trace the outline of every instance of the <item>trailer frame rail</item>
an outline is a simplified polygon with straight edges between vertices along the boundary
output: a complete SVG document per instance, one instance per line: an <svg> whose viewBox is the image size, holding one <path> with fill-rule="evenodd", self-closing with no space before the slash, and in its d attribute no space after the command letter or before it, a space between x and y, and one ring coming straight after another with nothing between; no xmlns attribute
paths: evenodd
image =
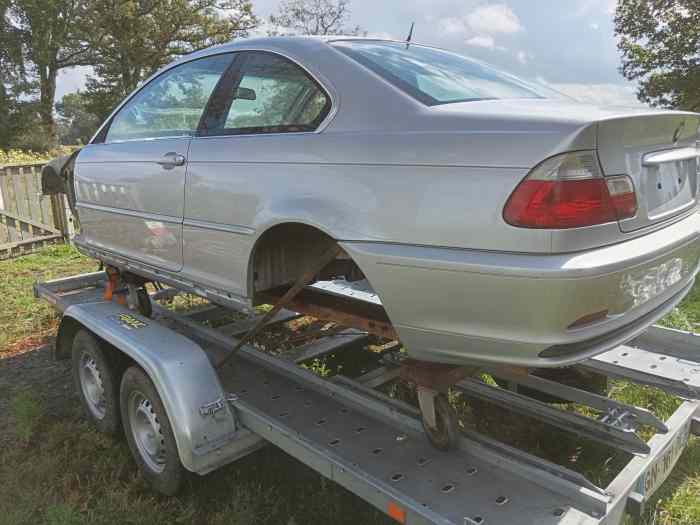
<svg viewBox="0 0 700 525"><path fill-rule="evenodd" d="M511 389L495 387L473 379L461 380L457 387L475 397L633 454L630 460L606 487L599 487L575 471L471 430L463 429L455 451L436 451L426 440L417 407L387 396L376 388L396 379L401 358L398 345L388 345L379 365L354 379L340 375L325 379L298 365L308 360L346 351L367 340L367 334L357 329L339 330L330 337L307 343L284 356L269 356L237 337L259 323L261 329L296 318L299 313L284 309L274 315L244 318L213 328L205 325L211 319L224 319L227 309L213 305L178 313L156 302L179 293L174 289L161 289L151 296L154 314L150 320L103 297L104 271L35 284L35 295L49 301L64 317L61 325L77 322L130 356L150 374L162 397L177 396L177 403L188 410L168 412L173 427L183 435L203 436L207 443L183 440L179 452L187 469L203 474L250 453L267 443L273 443L328 478L334 480L402 524L481 525L537 524L620 525L626 512L641 514L647 501L671 471L692 434L700 434L700 370L698 336L655 327L636 340L583 363L580 369L653 386L685 399L666 422L646 410L617 402L598 394L533 375L497 369L487 371L508 381ZM559 409L516 391L519 386L587 406L599 413L593 419ZM167 367L159 359L191 363L191 373L178 373L177 394ZM128 315L143 321L143 329L131 330L114 321L114 315ZM643 425L658 432L645 443L635 432ZM205 375L212 384L202 390L198 384ZM169 349L158 348L160 339L168 339ZM328 286L322 291L336 293L336 287ZM214 365L227 361L218 371ZM352 293L367 294L359 288Z"/></svg>

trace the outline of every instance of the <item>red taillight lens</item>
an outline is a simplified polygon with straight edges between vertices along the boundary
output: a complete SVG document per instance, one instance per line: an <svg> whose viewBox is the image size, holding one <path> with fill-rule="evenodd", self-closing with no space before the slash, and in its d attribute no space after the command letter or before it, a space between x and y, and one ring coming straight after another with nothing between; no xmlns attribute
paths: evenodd
<svg viewBox="0 0 700 525"><path fill-rule="evenodd" d="M597 160L592 152L577 152L556 157L549 159L536 168L522 181L511 195L504 209L503 215L506 222L514 226L531 228L554 229L562 229L582 227L611 222L634 216L636 212L636 197L631 180L626 176L604 178L597 168Z"/></svg>

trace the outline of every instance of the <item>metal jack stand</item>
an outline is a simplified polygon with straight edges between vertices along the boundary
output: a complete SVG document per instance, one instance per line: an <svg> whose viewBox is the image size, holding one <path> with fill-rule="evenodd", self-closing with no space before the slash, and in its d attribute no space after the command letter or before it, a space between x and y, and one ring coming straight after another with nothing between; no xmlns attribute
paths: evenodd
<svg viewBox="0 0 700 525"><path fill-rule="evenodd" d="M105 270L107 277L103 293L103 299L106 301L112 301L133 311L137 311L145 317L151 317L152 313L152 307L150 298L145 288L145 281L140 278L124 275L121 271L116 268L107 266Z"/></svg>
<svg viewBox="0 0 700 525"><path fill-rule="evenodd" d="M457 446L459 439L459 434L457 416L447 399L447 393L450 388L466 378L474 375L479 369L471 367L462 367L412 360L403 361L400 370L400 377L416 385L422 424L431 443L440 450L450 450Z"/></svg>

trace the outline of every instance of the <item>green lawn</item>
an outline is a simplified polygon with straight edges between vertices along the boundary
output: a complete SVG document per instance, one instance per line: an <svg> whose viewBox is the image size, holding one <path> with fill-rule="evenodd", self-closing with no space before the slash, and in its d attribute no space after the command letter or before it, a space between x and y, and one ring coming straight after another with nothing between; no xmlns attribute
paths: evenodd
<svg viewBox="0 0 700 525"><path fill-rule="evenodd" d="M46 280L68 275L96 270L98 266L97 262L83 256L67 245L55 245L44 249L39 253L0 262L0 326L0 358L3 352L21 343L27 338L43 338L56 327L57 318L52 307L46 301L39 301L34 298L32 286L37 281Z"/></svg>
<svg viewBox="0 0 700 525"><path fill-rule="evenodd" d="M12 443L0 448L0 525L41 523L60 525L91 523L170 524L184 523L271 524L386 524L393 523L361 500L277 450L270 447L204 478L192 478L183 494L176 498L165 498L153 494L140 477L131 460L125 442L96 434L82 419L76 398L70 397L68 412L59 415L47 410L45 400L60 386L52 385L50 390L13 392L9 410L13 417L12 436L0 436L0 443ZM96 269L97 264L65 246L56 246L32 255L0 263L0 398L3 394L2 361L22 362L21 352L43 340L56 328L56 318L47 304L32 297L31 286L34 281ZM700 440L694 438L674 474L661 489L642 523L646 525L698 525L700 521ZM569 436L558 443L554 455L564 454L594 481L607 479L617 462L612 456L606 463L605 450L585 447ZM657 391L616 381L611 387L611 397L653 410L665 418L678 406L676 400ZM666 322L680 328L698 327L700 320L700 286ZM545 439L544 453L553 439Z"/></svg>

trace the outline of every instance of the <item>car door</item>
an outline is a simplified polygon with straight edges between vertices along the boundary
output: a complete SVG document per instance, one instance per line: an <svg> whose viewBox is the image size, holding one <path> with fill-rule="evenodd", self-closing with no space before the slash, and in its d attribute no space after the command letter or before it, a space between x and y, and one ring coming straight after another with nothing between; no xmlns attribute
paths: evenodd
<svg viewBox="0 0 700 525"><path fill-rule="evenodd" d="M80 153L75 170L75 182L82 237L88 244L167 270L178 271L182 266L182 222L184 214L184 192L189 144L211 95L232 60L232 54L222 54L195 60L170 68L149 82L129 99L110 120L95 140Z"/></svg>
<svg viewBox="0 0 700 525"><path fill-rule="evenodd" d="M219 85L190 149L190 162L186 188L186 210L183 230L184 246L184 273L197 282L210 285L243 299L247 297L248 263L255 239L256 228L265 217L269 218L276 195L288 194L292 186L284 180L293 180L296 175L290 172L292 161L290 150L299 158L304 155L304 140L311 140L331 110L331 96L300 64L278 54L262 51L239 52L234 65Z"/></svg>

